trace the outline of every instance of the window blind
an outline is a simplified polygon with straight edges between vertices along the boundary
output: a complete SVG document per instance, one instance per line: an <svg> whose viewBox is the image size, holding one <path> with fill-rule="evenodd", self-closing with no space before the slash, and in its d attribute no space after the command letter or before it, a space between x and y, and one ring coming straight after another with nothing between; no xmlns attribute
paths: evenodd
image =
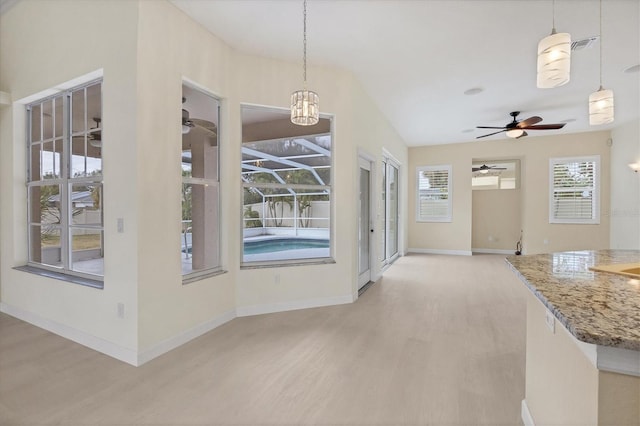
<svg viewBox="0 0 640 426"><path fill-rule="evenodd" d="M581 159L552 159L550 166L551 179L550 223L595 223L599 221L597 205L597 185L598 162L596 157Z"/></svg>
<svg viewBox="0 0 640 426"><path fill-rule="evenodd" d="M438 222L451 222L451 166L426 166L417 168L417 221Z"/></svg>

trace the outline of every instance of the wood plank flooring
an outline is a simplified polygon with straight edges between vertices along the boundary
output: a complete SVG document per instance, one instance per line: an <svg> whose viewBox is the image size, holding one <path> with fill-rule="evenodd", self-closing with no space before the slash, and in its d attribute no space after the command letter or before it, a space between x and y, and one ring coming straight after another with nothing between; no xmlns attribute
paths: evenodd
<svg viewBox="0 0 640 426"><path fill-rule="evenodd" d="M470 256L409 255L401 258L353 304L296 311L236 319L140 367L132 367L6 315L0 313L0 425L364 425L520 425L520 403L524 395L525 309L524 287L506 267L502 256L486 255Z"/></svg>

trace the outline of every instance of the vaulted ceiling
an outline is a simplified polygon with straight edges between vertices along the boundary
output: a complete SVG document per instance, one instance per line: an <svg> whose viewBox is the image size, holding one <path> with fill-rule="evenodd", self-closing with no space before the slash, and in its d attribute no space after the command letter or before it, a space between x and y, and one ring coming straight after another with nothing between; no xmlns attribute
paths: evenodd
<svg viewBox="0 0 640 426"><path fill-rule="evenodd" d="M520 118L538 115L544 119L543 123L568 122L563 130L530 132L530 136L604 130L640 117L640 73L624 71L640 63L640 2L636 0L603 0L602 77L604 87L614 91L616 121L610 125L594 127L588 123L588 95L599 88L599 41L587 49L572 52L570 83L554 89L537 89L536 84L536 55L538 41L551 33L553 4L549 0L308 0L308 60L310 64L329 65L353 72L370 96L408 145L413 146L471 141L487 132L474 128L478 125L502 126L510 121L509 111L522 111ZM300 62L302 54L302 0L173 0L174 4L234 48L247 53ZM599 2L595 0L556 0L555 5L555 24L558 32L569 32L574 41L599 35ZM477 88L483 91L474 95L465 95L465 91ZM309 89L313 89L313 73L308 74ZM504 138L504 133L487 139Z"/></svg>

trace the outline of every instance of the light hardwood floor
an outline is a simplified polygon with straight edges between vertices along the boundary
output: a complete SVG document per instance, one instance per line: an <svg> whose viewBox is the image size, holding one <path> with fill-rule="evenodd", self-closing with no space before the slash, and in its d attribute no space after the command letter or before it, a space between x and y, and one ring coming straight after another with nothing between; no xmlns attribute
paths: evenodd
<svg viewBox="0 0 640 426"><path fill-rule="evenodd" d="M340 425L520 425L520 403L524 395L525 309L524 287L504 263L503 257L491 255L470 256L409 255L401 258L353 304L241 318L236 319L140 367L132 367L6 315L0 313L0 424L117 425L286 425L309 424Z"/></svg>

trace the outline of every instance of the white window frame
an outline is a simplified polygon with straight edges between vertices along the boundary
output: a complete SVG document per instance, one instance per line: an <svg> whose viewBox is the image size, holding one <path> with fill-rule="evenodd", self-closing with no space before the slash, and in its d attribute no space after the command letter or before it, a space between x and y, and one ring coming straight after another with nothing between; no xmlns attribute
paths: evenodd
<svg viewBox="0 0 640 426"><path fill-rule="evenodd" d="M600 224L600 180L601 170L600 155L594 155L596 156L566 157L550 158L549 163L549 223L556 224ZM555 165L561 164L580 163L585 162L594 162L594 170L593 187L573 187L577 189L589 190L593 192L592 201L592 217L588 219L574 218L557 218L555 215L555 196L556 190L554 186L554 171Z"/></svg>
<svg viewBox="0 0 640 426"><path fill-rule="evenodd" d="M263 260L244 260L244 215L241 219L240 234L241 239L240 246L240 268L244 269L293 266L298 266L335 263L335 207L336 203L333 188L333 183L335 179L334 149L334 134L335 116L330 114L320 114L320 118L330 120L330 130L327 134L331 137L330 160L330 180L329 184L310 184L264 183L258 184L242 181L241 188L266 188L290 190L313 190L317 192L327 191L329 198L329 218L323 218L329 221L328 233L329 243L329 257L290 258L286 259ZM258 108L265 111L272 111L281 113L289 111L281 108L249 104L242 104L240 108ZM286 137L280 137L272 140L284 140L293 138L296 136L290 136ZM240 211L242 216L244 210L243 197L241 196L241 206ZM321 136L326 134L310 134L304 136Z"/></svg>
<svg viewBox="0 0 640 426"><path fill-rule="evenodd" d="M182 177L181 182L181 186L189 184L216 188L217 192L216 211L217 219L215 225L217 228L217 239L215 242L218 253L218 259L217 264L206 268L182 272L182 283L187 284L220 274L224 272L222 257L222 227L221 188L220 179L221 181L221 143L220 130L222 99L211 91L189 79L183 77L182 85L205 96L215 100L218 104L215 113L218 125L217 132L217 145L218 151L217 155L216 176L212 178ZM181 216L181 246L184 241L187 246L183 227L184 223ZM181 212L183 201L181 198Z"/></svg>
<svg viewBox="0 0 640 426"><path fill-rule="evenodd" d="M101 155L101 171L100 175L82 176L71 176L71 156L72 144L71 139L76 135L87 135L97 129L89 129L89 118L85 109L85 130L74 133L71 128L72 100L73 93L100 84L100 111L102 112L103 91L103 80L100 72L88 74L86 82L81 82L84 78L76 79L51 95L51 91L42 92L45 96L39 97L37 95L24 99L29 101L26 105L27 115L26 154L27 159L26 176L27 198L26 202L27 212L27 266L35 268L28 271L42 270L54 272L50 276L63 279L83 285L99 288L103 288L104 268L101 275L82 272L73 269L72 230L78 228L91 229L101 232L102 245L101 249L104 253L104 218L101 216L101 225L88 224L80 225L73 224L69 217L72 213L72 194L74 185L93 184L100 187L100 193L104 194L103 178L104 172L104 159ZM31 133L31 109L36 105L58 97L63 103L63 127L62 136L52 135L52 139L62 139L62 149L59 166L60 177L51 179L32 179L31 149L33 141ZM60 236L61 266L50 265L32 260L32 225L41 225L37 219L32 217L30 192L32 188L45 186L58 185L60 189ZM104 203L104 198L102 194L99 199ZM101 206L101 215L104 211L104 206ZM102 124L98 130L102 130ZM100 75L99 79L94 77Z"/></svg>
<svg viewBox="0 0 640 426"><path fill-rule="evenodd" d="M420 166L416 168L416 222L452 222L452 202L453 196L452 173L452 165L436 165L434 166ZM447 214L443 216L432 216L422 215L420 205L421 207L420 196L420 173L426 171L446 171L447 175L447 192L448 196L447 201Z"/></svg>

